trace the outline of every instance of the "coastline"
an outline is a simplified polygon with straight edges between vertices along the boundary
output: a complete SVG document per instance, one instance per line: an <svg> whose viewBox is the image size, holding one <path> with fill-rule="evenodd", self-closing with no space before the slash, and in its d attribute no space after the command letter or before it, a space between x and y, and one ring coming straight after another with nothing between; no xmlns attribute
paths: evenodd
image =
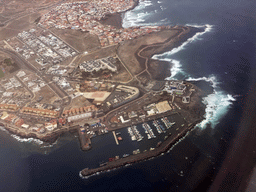
<svg viewBox="0 0 256 192"><path fill-rule="evenodd" d="M148 59L148 70L151 74L153 79L158 80L165 80L165 78L171 76L171 69L173 65L174 64L167 61L162 61L154 59L152 59L153 56L157 54L161 54L170 51L175 48L178 47L184 43L188 39L192 37L197 33L202 31L201 29L193 27L181 26L181 29L176 29L179 30L183 30L178 34L174 37L171 37L162 43L153 44L151 45L147 48L142 51L141 55L143 55L143 52L146 52L143 57L139 56L138 53L139 50L137 50L135 56L138 60L142 60L146 58ZM145 45L140 48L140 50L144 48L147 45Z"/></svg>
<svg viewBox="0 0 256 192"><path fill-rule="evenodd" d="M114 26L118 28L124 28L122 27L123 21L123 15L124 13L133 9L139 4L139 0L134 0L134 6L129 9L125 11L112 14L106 15L106 17L100 21L98 21L102 24L106 25L110 25Z"/></svg>
<svg viewBox="0 0 256 192"><path fill-rule="evenodd" d="M69 128L64 128L60 130L57 130L47 134L31 133L27 133L25 129L22 130L17 127L16 126L5 122L1 120L0 121L0 126L3 126L5 130L9 132L11 134L13 134L22 138L27 138L25 139L31 138L38 139L44 142L50 143L51 144L55 142L61 135L67 132L71 132L72 133L76 132L78 127L77 126L67 127Z"/></svg>
<svg viewBox="0 0 256 192"><path fill-rule="evenodd" d="M170 63L166 61L158 61L150 58L155 54L160 54L179 46L184 42L190 37L195 35L200 29L192 27L180 26L182 27L176 26L179 28L175 29L181 31L174 37L170 37L165 42L153 44L148 46L150 50L143 50L142 53L143 57L138 56L138 51L144 48L143 46L139 48L136 52L135 56L139 60L147 58L150 72L153 76L154 79L162 80L171 75L170 69L171 67ZM189 127L183 127L184 130L175 137L171 136L159 146L156 150L147 152L140 155L133 155L117 162L113 162L104 167L93 169L89 172L83 171L81 172L83 176L91 175L97 172L116 168L124 166L128 164L133 163L139 162L159 155L166 152L170 148L182 137L198 123L201 119L194 122ZM78 127L64 127L47 134L31 133L26 133L26 130L21 130L14 127L4 122L4 126L8 132L19 136L23 138L33 138L38 139L45 142L53 143L64 133L69 131L74 132L78 130ZM114 22L117 18L116 25L122 26L122 18L121 16L122 12L111 15L105 17L104 21L106 25L108 21L115 26ZM132 9L138 5L139 0L135 0L135 4L133 8L126 11L128 11ZM153 62L155 62L155 66L151 66ZM154 68L161 69L159 71ZM139 62L144 64L146 62ZM175 26L171 29L174 30ZM152 45L154 47L152 50ZM1 120L0 123L1 126Z"/></svg>

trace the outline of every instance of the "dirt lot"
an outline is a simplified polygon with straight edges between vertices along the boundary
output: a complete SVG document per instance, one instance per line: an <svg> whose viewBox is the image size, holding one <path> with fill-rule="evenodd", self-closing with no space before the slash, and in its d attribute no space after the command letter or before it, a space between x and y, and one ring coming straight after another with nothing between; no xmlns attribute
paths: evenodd
<svg viewBox="0 0 256 192"><path fill-rule="evenodd" d="M9 23L5 26L1 28L0 29L0 40L8 39L15 36L19 33L25 30L31 29L31 28L35 27L35 23L34 22L36 18L40 16L40 14L39 13L36 13L29 15L25 17L19 18L21 19L14 20Z"/></svg>
<svg viewBox="0 0 256 192"><path fill-rule="evenodd" d="M81 96L74 98L69 106L65 108L65 110L69 110L73 108L78 108L86 106L90 106L91 104L84 96Z"/></svg>
<svg viewBox="0 0 256 192"><path fill-rule="evenodd" d="M52 92L50 88L47 87L49 86L44 86L41 90L35 93L34 101L40 97L41 95L43 98L40 102L40 103L44 103L53 104L55 100L57 100L60 98L53 92Z"/></svg>
<svg viewBox="0 0 256 192"><path fill-rule="evenodd" d="M86 61L88 61L102 58L110 56L115 56L116 54L116 48L117 46L115 45L113 46L107 47L100 49L97 50L87 54L82 55L78 57L77 58L75 61L72 61L78 65Z"/></svg>
<svg viewBox="0 0 256 192"><path fill-rule="evenodd" d="M28 14L31 10L33 10L47 6L53 5L54 4L58 2L60 2L60 0L32 0L34 1L28 0L11 0L13 1L7 0L2 0L1 2L0 0L0 5L1 9L0 12L3 17L1 20L3 21L1 22L7 21L12 18L16 17L20 15Z"/></svg>
<svg viewBox="0 0 256 192"><path fill-rule="evenodd" d="M100 44L97 36L89 34L88 32L83 32L79 30L71 29L61 29L51 28L50 31L51 31L57 35L63 40L72 46L77 50L80 52L85 52L85 51L89 52L94 50L99 47L100 47Z"/></svg>
<svg viewBox="0 0 256 192"><path fill-rule="evenodd" d="M144 63L139 63L135 56L135 52L143 45L148 45L156 43L160 43L177 34L177 31L175 30L163 30L163 31L156 33L154 33L140 37L139 38L128 41L127 41L122 45L119 46L118 50L118 54L121 59L126 65L131 72L133 74L137 74L141 72L141 71L145 69Z"/></svg>

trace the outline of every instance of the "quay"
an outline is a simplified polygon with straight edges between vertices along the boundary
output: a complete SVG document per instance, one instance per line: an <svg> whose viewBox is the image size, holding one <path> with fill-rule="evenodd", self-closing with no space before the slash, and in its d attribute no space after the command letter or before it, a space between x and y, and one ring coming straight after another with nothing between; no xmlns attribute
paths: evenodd
<svg viewBox="0 0 256 192"><path fill-rule="evenodd" d="M169 135L167 139L153 150L148 151L134 155L131 155L127 157L118 159L111 162L109 162L105 165L97 168L92 169L86 168L81 171L80 171L79 175L83 178L88 178L88 177L99 173L104 172L118 168L134 163L140 162L160 155L163 153L167 152L171 147L183 137L192 129L193 129L195 125L201 121L203 119L199 119L187 127L183 127L178 134L173 135Z"/></svg>
<svg viewBox="0 0 256 192"><path fill-rule="evenodd" d="M119 145L119 143L116 136L115 131L112 131L114 137L117 145Z"/></svg>
<svg viewBox="0 0 256 192"><path fill-rule="evenodd" d="M90 138L85 131L85 129L83 128L78 128L77 130L79 134L79 138L80 144L81 149L85 151L86 150L92 149L91 148L91 142Z"/></svg>

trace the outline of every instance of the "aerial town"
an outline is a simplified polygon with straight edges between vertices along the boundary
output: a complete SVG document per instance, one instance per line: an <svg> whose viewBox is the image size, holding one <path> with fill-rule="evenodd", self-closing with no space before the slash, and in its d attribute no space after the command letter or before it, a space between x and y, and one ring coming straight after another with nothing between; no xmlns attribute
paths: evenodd
<svg viewBox="0 0 256 192"><path fill-rule="evenodd" d="M102 0L98 1L94 1L86 2L66 3L59 6L41 18L39 25L48 28L53 26L57 28L63 29L70 28L79 29L83 31L90 31L88 32L94 35L97 35L100 41L101 46L106 46L116 44L126 40L138 37L150 33L159 31L167 27L164 26L136 27L126 28L128 29L121 28L119 29L113 26L107 25L102 25L99 21L107 16L107 15L112 14L119 12L123 12L135 6L135 2L133 0L117 1L119 0L112 1Z"/></svg>
<svg viewBox="0 0 256 192"><path fill-rule="evenodd" d="M165 80L162 73L169 74L171 66L169 62L159 62L151 58L155 54L162 53L178 45L197 32L198 29L184 26L159 26L120 28L107 24L102 24L102 20L108 20L113 14L124 12L135 7L138 2L133 0L93 0L85 1L57 3L42 13L35 13L34 22L25 27L18 28L13 34L1 39L0 60L0 123L11 133L27 138L31 137L52 143L65 132L77 132L82 150L86 151L92 148L91 141L95 136L111 132L118 146L123 137L114 131L126 128L133 142L145 139L137 129L136 124L141 124L148 138L153 140L159 135L165 135L167 144L158 144L159 152L153 152L153 148L142 157L138 156L137 160L129 160L132 162L161 153L194 126L197 121L202 120L205 106L201 102L203 91L196 86L186 81L170 80ZM86 176L96 172L94 171L83 170L81 175ZM119 157L109 160L118 162L122 165L126 164ZM140 151L134 151L134 155L139 155ZM148 125L149 120L153 122L153 126ZM125 159L133 158L126 154ZM115 166L110 163L108 168Z"/></svg>

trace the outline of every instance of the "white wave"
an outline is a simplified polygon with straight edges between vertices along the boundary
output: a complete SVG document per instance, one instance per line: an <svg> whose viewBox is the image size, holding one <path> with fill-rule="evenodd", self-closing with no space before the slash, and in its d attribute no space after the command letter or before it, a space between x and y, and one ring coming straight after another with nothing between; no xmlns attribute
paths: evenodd
<svg viewBox="0 0 256 192"><path fill-rule="evenodd" d="M168 61L173 63L173 67L171 69L171 76L165 79L168 79L166 80L176 79L175 76L179 73L184 74L184 72L181 67L182 66L179 61L172 59L171 60L171 56L180 51L184 49L189 44L197 40L201 40L199 37L206 33L211 31L213 26L214 25L205 24L207 25L189 25L195 27L195 26L199 28L204 28L206 29L202 32L198 32L192 37L188 39L179 46L180 47L174 48L170 51L166 52L162 54L155 55L151 58L154 59L156 59L164 61Z"/></svg>
<svg viewBox="0 0 256 192"><path fill-rule="evenodd" d="M40 147L41 148L50 148L57 144L58 142L58 140L55 141L55 142L51 144L47 144Z"/></svg>
<svg viewBox="0 0 256 192"><path fill-rule="evenodd" d="M136 6L133 10L127 11L124 15L122 27L124 28L128 28L134 26L146 26L151 25L154 23L148 24L150 23L144 23L146 18L147 18L151 15L155 14L158 11L156 10L148 12L144 10L153 4L152 2L148 0L149 1L144 1L140 0L138 6Z"/></svg>
<svg viewBox="0 0 256 192"><path fill-rule="evenodd" d="M205 81L210 83L214 90L213 93L204 98L203 97L203 102L206 106L205 113L205 119L200 123L196 126L203 128L205 128L209 123L213 129L219 122L219 119L224 115L226 114L229 108L229 107L235 99L233 96L225 93L220 89L219 84L220 84L217 79L214 75L207 77L193 78L189 77L186 81ZM175 79L175 77L178 73L183 74L185 73L182 69L179 61L175 60L170 57L171 56L180 51L184 49L188 44L193 42L197 40L201 40L199 37L208 32L212 31L213 27L213 25L192 25L192 24L188 26L191 26L199 28L203 28L206 29L202 32L199 32L195 34L192 38L190 38L180 46L171 50L171 51L162 54L156 55L155 55L151 58L161 60L172 62L174 65L172 69L171 70L171 76L165 79L169 80L174 79Z"/></svg>
<svg viewBox="0 0 256 192"><path fill-rule="evenodd" d="M161 22L169 20L166 18L159 21L161 21Z"/></svg>
<svg viewBox="0 0 256 192"><path fill-rule="evenodd" d="M178 60L170 59L169 59L165 57L169 54L168 53L164 53L159 55L155 55L151 58L154 59L163 61L167 61L173 64L171 68L171 76L165 79L168 80L175 79L175 76L179 73L184 73L184 71L182 70L180 62Z"/></svg>
<svg viewBox="0 0 256 192"><path fill-rule="evenodd" d="M4 131L5 132L9 132L4 128L6 127L0 126L0 130Z"/></svg>
<svg viewBox="0 0 256 192"><path fill-rule="evenodd" d="M199 127L203 129L204 127L205 129L208 124L213 128L218 124L220 119L225 115L232 104L232 102L236 101L236 99L231 95L226 93L220 89L219 84L220 84L215 76L212 75L207 78L208 77L194 78L189 78L185 80L190 81L203 81L210 82L212 87L214 88L213 93L203 98L203 102L206 106L205 113L204 118L205 116L205 119L197 125Z"/></svg>
<svg viewBox="0 0 256 192"><path fill-rule="evenodd" d="M162 11L168 9L162 6L160 6L160 8Z"/></svg>
<svg viewBox="0 0 256 192"><path fill-rule="evenodd" d="M161 4L163 2L161 1L157 1L158 4Z"/></svg>
<svg viewBox="0 0 256 192"><path fill-rule="evenodd" d="M38 139L32 138L22 138L16 135L12 134L11 136L17 140L17 141L21 142L34 143L40 145L44 144L42 143L44 142Z"/></svg>
<svg viewBox="0 0 256 192"><path fill-rule="evenodd" d="M217 88L220 83L218 81L216 77L217 76L211 75L208 77L193 78L190 77L185 80L190 81L205 81L211 83L211 84L213 88Z"/></svg>

